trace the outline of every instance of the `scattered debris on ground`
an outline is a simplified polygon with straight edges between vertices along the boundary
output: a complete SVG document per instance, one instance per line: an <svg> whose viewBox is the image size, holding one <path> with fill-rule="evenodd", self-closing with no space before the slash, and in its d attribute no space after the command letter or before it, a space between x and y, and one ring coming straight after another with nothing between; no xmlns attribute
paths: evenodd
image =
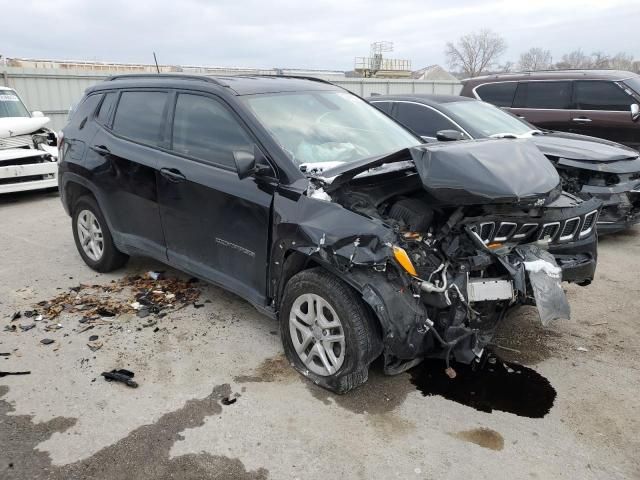
<svg viewBox="0 0 640 480"><path fill-rule="evenodd" d="M27 375L31 373L30 371L16 372L10 372L0 371L0 377L3 377L11 375Z"/></svg>
<svg viewBox="0 0 640 480"><path fill-rule="evenodd" d="M43 339L39 342L45 345L47 345L51 344L55 342L55 340L47 338Z"/></svg>
<svg viewBox="0 0 640 480"><path fill-rule="evenodd" d="M137 389L138 385L136 381L132 380L135 374L129 370L123 369L115 369L109 372L102 372L101 374L105 379L107 381L115 381L124 383L128 386Z"/></svg>
<svg viewBox="0 0 640 480"><path fill-rule="evenodd" d="M223 399L222 397L221 403L224 405L231 405L237 402L237 398L233 398L225 397Z"/></svg>

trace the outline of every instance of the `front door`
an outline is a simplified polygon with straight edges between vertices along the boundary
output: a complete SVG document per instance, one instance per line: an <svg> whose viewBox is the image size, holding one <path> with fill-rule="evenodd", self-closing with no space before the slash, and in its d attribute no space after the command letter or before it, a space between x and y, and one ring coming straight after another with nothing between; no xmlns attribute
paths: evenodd
<svg viewBox="0 0 640 480"><path fill-rule="evenodd" d="M220 100L213 96L190 93L178 93L175 103L169 152L160 156L157 178L162 222L167 244L167 255L171 263L220 285L257 304L265 303L268 260L268 246L270 234L270 216L274 186L264 184L250 176L240 181L235 170L233 151L253 151L255 142L235 114Z"/></svg>

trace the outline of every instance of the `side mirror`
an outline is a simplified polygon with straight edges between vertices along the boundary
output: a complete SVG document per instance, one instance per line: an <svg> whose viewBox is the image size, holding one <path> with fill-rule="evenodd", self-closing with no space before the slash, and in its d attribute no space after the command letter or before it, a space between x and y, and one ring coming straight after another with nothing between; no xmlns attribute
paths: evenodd
<svg viewBox="0 0 640 480"><path fill-rule="evenodd" d="M436 133L436 137L438 141L456 141L463 140L467 137L463 133L457 130L441 130Z"/></svg>
<svg viewBox="0 0 640 480"><path fill-rule="evenodd" d="M35 118L39 118L44 117L44 115L42 111L32 111L31 114L31 116Z"/></svg>
<svg viewBox="0 0 640 480"><path fill-rule="evenodd" d="M273 177L274 175L273 170L261 150L256 145L253 152L242 150L233 152L234 159L238 176L241 180L250 176L263 177Z"/></svg>
<svg viewBox="0 0 640 480"><path fill-rule="evenodd" d="M631 117L634 122L639 120L640 118L640 105L633 103L630 107Z"/></svg>

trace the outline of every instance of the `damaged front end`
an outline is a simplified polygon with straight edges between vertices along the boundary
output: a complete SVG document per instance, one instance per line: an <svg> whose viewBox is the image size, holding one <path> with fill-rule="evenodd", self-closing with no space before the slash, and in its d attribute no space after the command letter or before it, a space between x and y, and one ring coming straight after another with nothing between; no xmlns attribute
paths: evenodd
<svg viewBox="0 0 640 480"><path fill-rule="evenodd" d="M593 277L597 258L595 228L600 203L595 200L582 201L561 192L557 172L533 145L523 142L484 141L420 146L348 167L338 167L312 175L307 196L299 200L297 210L283 208L286 197L276 198L275 212L289 211L276 221L275 276L272 281L275 291L297 267L294 262L321 264L358 290L379 321L383 338L386 374L400 373L428 356L468 363L479 357L493 337L499 323L511 309L521 305L536 305L544 326L556 319L569 318L569 305L559 282L566 280L587 284ZM299 255L288 255L293 250Z"/></svg>
<svg viewBox="0 0 640 480"><path fill-rule="evenodd" d="M605 140L558 132L532 138L538 147L556 167L561 178L564 190L584 199L595 198L603 203L597 223L598 233L603 234L624 230L640 222L640 156L636 150Z"/></svg>
<svg viewBox="0 0 640 480"><path fill-rule="evenodd" d="M14 90L0 89L0 193L4 193L47 188L57 187L58 155L56 134L45 126L50 119L41 115L31 117Z"/></svg>

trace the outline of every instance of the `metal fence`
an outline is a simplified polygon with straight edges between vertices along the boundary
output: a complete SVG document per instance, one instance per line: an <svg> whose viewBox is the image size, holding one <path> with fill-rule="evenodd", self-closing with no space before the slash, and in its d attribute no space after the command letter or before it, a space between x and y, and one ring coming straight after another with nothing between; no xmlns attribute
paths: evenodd
<svg viewBox="0 0 640 480"><path fill-rule="evenodd" d="M0 85L11 87L17 91L31 111L38 110L51 118L50 129L59 130L65 125L69 109L80 99L85 89L113 74L126 72L115 72L76 70L58 68L42 68L0 67ZM363 97L369 96L375 93L384 94L404 94L419 93L458 94L462 86L459 82L441 80L433 81L402 79L354 78L336 78L332 76L326 79ZM324 78L320 74L317 78Z"/></svg>

